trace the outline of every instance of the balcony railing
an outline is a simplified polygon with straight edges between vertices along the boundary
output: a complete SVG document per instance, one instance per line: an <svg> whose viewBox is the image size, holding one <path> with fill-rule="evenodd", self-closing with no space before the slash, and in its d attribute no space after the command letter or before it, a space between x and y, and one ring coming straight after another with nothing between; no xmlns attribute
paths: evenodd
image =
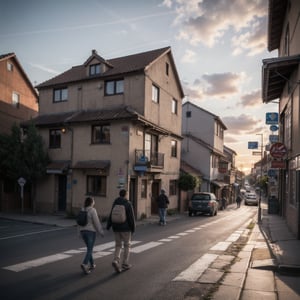
<svg viewBox="0 0 300 300"><path fill-rule="evenodd" d="M135 164L138 165L146 165L148 168L155 167L163 168L164 166L164 154L162 153L156 152L152 152L149 150L135 150Z"/></svg>

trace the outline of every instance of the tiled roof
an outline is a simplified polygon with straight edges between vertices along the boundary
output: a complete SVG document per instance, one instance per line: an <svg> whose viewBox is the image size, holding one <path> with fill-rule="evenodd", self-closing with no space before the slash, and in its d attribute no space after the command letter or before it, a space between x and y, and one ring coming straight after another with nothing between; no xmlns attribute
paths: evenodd
<svg viewBox="0 0 300 300"><path fill-rule="evenodd" d="M170 51L171 47L167 47L154 50L113 59L105 60L93 51L92 57L100 57L102 62L103 60L111 67L107 71L101 74L91 77L87 75L85 63L89 61L90 57L83 65L75 66L63 73L45 82L38 85L37 88L42 88L55 85L62 85L67 83L98 78L106 78L111 76L115 76L135 72L142 71L149 65L163 54Z"/></svg>
<svg viewBox="0 0 300 300"><path fill-rule="evenodd" d="M137 118L138 114L134 111L127 107L122 107L117 109L105 110L99 110L83 111L69 112L54 114L48 114L40 115L33 119L29 121L21 123L23 126L27 126L31 121L37 126L61 126L70 123L84 122L99 121L110 121L124 119L130 119Z"/></svg>
<svg viewBox="0 0 300 300"><path fill-rule="evenodd" d="M0 54L0 60L9 58L10 57L14 57L15 55L15 53L9 53L5 54Z"/></svg>

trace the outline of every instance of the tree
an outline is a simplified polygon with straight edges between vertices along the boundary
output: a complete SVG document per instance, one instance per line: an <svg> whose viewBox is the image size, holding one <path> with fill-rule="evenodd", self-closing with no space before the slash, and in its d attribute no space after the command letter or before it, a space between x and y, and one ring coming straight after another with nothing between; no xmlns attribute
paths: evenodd
<svg viewBox="0 0 300 300"><path fill-rule="evenodd" d="M36 212L36 206L35 191L36 181L41 177L46 174L46 168L49 160L48 155L45 149L43 141L36 128L31 122L26 129L26 133L22 141L21 128L15 124L12 128L10 135L0 135L0 177L11 180L15 182L21 177L26 178L26 184L31 185L31 198L33 205L33 211Z"/></svg>
<svg viewBox="0 0 300 300"><path fill-rule="evenodd" d="M181 190L186 191L192 190L196 187L197 183L197 179L193 176L189 174L181 174L178 181L178 185Z"/></svg>

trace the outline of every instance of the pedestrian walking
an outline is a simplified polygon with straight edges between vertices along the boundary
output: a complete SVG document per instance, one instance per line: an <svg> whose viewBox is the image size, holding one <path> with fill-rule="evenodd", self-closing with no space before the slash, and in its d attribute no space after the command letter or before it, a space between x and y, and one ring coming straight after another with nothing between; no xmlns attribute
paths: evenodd
<svg viewBox="0 0 300 300"><path fill-rule="evenodd" d="M96 233L97 233L104 237L104 232L101 224L99 220L98 213L94 207L95 203L94 199L91 197L86 197L83 210L87 211L87 220L86 225L82 226L78 226L81 236L87 248L87 250L83 261L81 265L81 268L85 274L89 274L96 266L94 262L93 255L93 250L96 238Z"/></svg>
<svg viewBox="0 0 300 300"><path fill-rule="evenodd" d="M239 194L236 199L237 207L238 208L240 208L240 206L242 199L241 195Z"/></svg>
<svg viewBox="0 0 300 300"><path fill-rule="evenodd" d="M221 204L222 206L221 205L222 210L225 210L226 209L227 201L225 197L223 196L221 200Z"/></svg>
<svg viewBox="0 0 300 300"><path fill-rule="evenodd" d="M112 227L114 233L115 241L115 247L114 258L112 264L113 267L117 273L121 273L122 271L130 269L132 266L129 262L130 250L132 234L135 232L135 219L132 205L126 197L127 191L123 189L119 191L119 197L115 199L107 222L107 231ZM124 248L122 260L121 264L121 255L122 243Z"/></svg>
<svg viewBox="0 0 300 300"><path fill-rule="evenodd" d="M165 190L163 189L161 189L161 193L160 194L157 198L158 207L159 213L159 224L164 226L165 224L166 226L166 213L169 202L169 200L165 193Z"/></svg>

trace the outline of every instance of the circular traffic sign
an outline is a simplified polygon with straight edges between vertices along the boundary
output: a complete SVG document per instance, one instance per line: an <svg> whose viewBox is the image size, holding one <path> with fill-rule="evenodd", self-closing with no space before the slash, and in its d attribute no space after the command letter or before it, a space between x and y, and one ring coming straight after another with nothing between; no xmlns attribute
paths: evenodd
<svg viewBox="0 0 300 300"><path fill-rule="evenodd" d="M271 125L270 128L271 131L273 132L278 130L279 129L277 125Z"/></svg>
<svg viewBox="0 0 300 300"><path fill-rule="evenodd" d="M283 156L287 153L287 149L283 143L278 142L276 143L275 143L271 146L270 151L270 155L274 158L283 158Z"/></svg>

